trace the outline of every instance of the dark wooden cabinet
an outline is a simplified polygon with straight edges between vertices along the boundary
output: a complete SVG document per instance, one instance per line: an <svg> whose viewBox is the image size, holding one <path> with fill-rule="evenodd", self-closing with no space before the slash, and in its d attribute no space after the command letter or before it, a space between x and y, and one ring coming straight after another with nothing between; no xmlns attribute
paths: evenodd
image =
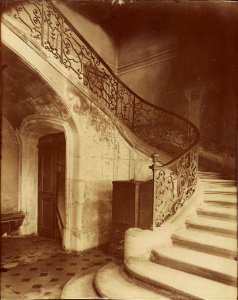
<svg viewBox="0 0 238 300"><path fill-rule="evenodd" d="M117 256L123 256L124 236L125 232L128 228L137 227L143 229L151 229L152 225L153 215L153 181L114 181L113 184L112 214L112 221L113 225L112 240L110 247L112 253Z"/></svg>

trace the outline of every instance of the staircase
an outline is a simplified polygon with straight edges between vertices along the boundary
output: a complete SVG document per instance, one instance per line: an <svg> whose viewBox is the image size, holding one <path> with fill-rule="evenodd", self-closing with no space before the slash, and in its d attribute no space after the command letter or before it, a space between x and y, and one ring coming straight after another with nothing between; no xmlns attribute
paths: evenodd
<svg viewBox="0 0 238 300"><path fill-rule="evenodd" d="M204 187L204 196L203 203L196 209L196 214L186 220L184 228L174 232L171 236L171 243L158 247L153 247L149 261L136 260L126 261L124 267L114 263L110 263L99 270L96 275L95 282L97 290L102 297L106 297L114 299L153 299L237 299L236 289L237 283L237 264L236 260L237 250L236 199L236 182L233 180L223 179L221 174L210 172L198 172Z"/></svg>

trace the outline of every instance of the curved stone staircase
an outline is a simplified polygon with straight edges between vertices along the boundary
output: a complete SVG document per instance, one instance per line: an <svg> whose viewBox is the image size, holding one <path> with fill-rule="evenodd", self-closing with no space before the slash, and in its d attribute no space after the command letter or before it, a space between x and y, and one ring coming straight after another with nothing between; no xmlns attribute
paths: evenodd
<svg viewBox="0 0 238 300"><path fill-rule="evenodd" d="M198 207L195 215L186 220L184 229L174 232L171 237L171 243L162 247L154 247L151 252L150 261L144 261L136 260L126 262L124 268L115 263L111 263L105 266L97 272L95 280L97 289L101 296L115 299L120 298L137 299L192 299L236 299L237 271L236 255L237 253L237 242L236 237L237 233L236 216L236 188L235 181L231 180L224 180L220 174L205 172L200 172L204 187L204 197L202 205Z"/></svg>
<svg viewBox="0 0 238 300"><path fill-rule="evenodd" d="M203 198L203 203L197 208L196 213L186 220L184 228L174 232L171 236L171 242L163 246L153 247L149 260L133 259L125 260L124 264L111 262L97 271L96 275L92 277L90 285L94 280L94 285L98 296L113 299L237 299L237 263L236 259L237 251L237 235L236 212L237 205L236 196L236 182L232 180L223 179L221 174L209 172L200 172L200 178L202 179L204 190ZM77 297L86 296L78 294ZM82 276L79 280L83 281Z"/></svg>

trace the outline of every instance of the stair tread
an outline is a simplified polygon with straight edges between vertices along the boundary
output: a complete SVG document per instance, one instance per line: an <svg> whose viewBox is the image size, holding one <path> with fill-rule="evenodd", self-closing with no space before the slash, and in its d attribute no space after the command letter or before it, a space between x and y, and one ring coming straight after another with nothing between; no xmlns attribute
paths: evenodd
<svg viewBox="0 0 238 300"><path fill-rule="evenodd" d="M217 173L202 172L198 172L198 176L202 179L224 179L224 178L221 174Z"/></svg>
<svg viewBox="0 0 238 300"><path fill-rule="evenodd" d="M210 185L206 184L203 184L204 189L205 193L206 191L210 192L215 191L219 193L227 193L236 194L237 192L237 188L233 186L228 186L214 185L208 184Z"/></svg>
<svg viewBox="0 0 238 300"><path fill-rule="evenodd" d="M231 184L236 185L237 183L237 181L232 179L221 179L217 178L219 179L211 178L205 178L201 180L204 182L208 182L221 184L225 183L226 184Z"/></svg>
<svg viewBox="0 0 238 300"><path fill-rule="evenodd" d="M204 194L203 199L205 203L210 202L220 203L235 204L235 205L237 204L237 200L235 196L234 197L226 196L228 195L223 196L225 195L220 195Z"/></svg>
<svg viewBox="0 0 238 300"><path fill-rule="evenodd" d="M82 273L78 274L69 280L64 287L61 293L60 299L101 299L96 292L93 283L96 272L96 268L92 270L91 271L91 272L87 271L87 273L83 274Z"/></svg>
<svg viewBox="0 0 238 300"><path fill-rule="evenodd" d="M127 268L130 273L144 281L154 285L161 286L165 288L179 292L188 296L201 299L236 299L236 288L232 286L209 279L188 273L162 265L159 265L149 261L132 261L127 263Z"/></svg>
<svg viewBox="0 0 238 300"><path fill-rule="evenodd" d="M201 206L197 208L197 213L207 213L216 215L222 215L226 216L235 217L236 219L237 214L236 207L225 207L218 205L213 204L215 205L210 204L210 205L206 203Z"/></svg>
<svg viewBox="0 0 238 300"><path fill-rule="evenodd" d="M192 265L198 268L201 268L205 270L219 273L238 278L237 277L237 264L235 260L230 259L222 257L193 250L173 245L163 247L153 248L152 252L157 255L171 259L179 261L184 264Z"/></svg>
<svg viewBox="0 0 238 300"><path fill-rule="evenodd" d="M198 173L204 175L208 175L206 176L212 175L222 177L224 176L220 173L218 172L207 171L203 170L199 170Z"/></svg>
<svg viewBox="0 0 238 300"><path fill-rule="evenodd" d="M222 198L220 197L225 198L237 199L237 195L234 193L229 193L218 191L212 190L214 191L208 190L204 190L203 192L205 197L209 197L213 196L215 199L215 197Z"/></svg>
<svg viewBox="0 0 238 300"><path fill-rule="evenodd" d="M97 291L99 292L101 296L106 297L112 299L151 299L166 300L171 299L159 294L159 292L152 291L151 289L142 286L139 286L137 282L131 278L130 278L122 271L122 267L118 264L114 262L111 262L100 268L96 275L95 279L95 283Z"/></svg>
<svg viewBox="0 0 238 300"><path fill-rule="evenodd" d="M201 245L214 247L226 250L234 251L236 254L237 247L237 243L236 239L233 238L216 235L214 233L202 232L198 230L191 230L187 229L185 230L181 230L171 235L172 240L173 239L178 239L191 242L195 244L201 244Z"/></svg>
<svg viewBox="0 0 238 300"><path fill-rule="evenodd" d="M211 218L204 216L198 216L194 218L186 220L186 224L194 224L206 226L214 228L218 228L230 230L237 232L237 225L236 221L232 220L222 220Z"/></svg>

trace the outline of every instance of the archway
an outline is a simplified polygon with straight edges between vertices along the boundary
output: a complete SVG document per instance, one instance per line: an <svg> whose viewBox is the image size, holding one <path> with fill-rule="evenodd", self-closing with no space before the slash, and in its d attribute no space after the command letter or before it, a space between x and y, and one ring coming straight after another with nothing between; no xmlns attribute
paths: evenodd
<svg viewBox="0 0 238 300"><path fill-rule="evenodd" d="M65 224L65 152L65 137L63 131L58 133L50 134L39 138L38 147L38 231L38 235L58 240L62 239L63 228Z"/></svg>
<svg viewBox="0 0 238 300"><path fill-rule="evenodd" d="M80 238L74 235L74 229L80 229L82 216L79 207L81 191L84 187L83 182L80 177L80 136L77 128L72 119L66 120L39 115L34 115L24 119L19 129L20 147L20 193L19 206L26 216L23 224L20 229L20 233L23 235L37 234L38 206L38 143L40 138L47 135L63 132L66 140L66 161L65 184L65 223L63 228L62 241L63 249L81 251Z"/></svg>

